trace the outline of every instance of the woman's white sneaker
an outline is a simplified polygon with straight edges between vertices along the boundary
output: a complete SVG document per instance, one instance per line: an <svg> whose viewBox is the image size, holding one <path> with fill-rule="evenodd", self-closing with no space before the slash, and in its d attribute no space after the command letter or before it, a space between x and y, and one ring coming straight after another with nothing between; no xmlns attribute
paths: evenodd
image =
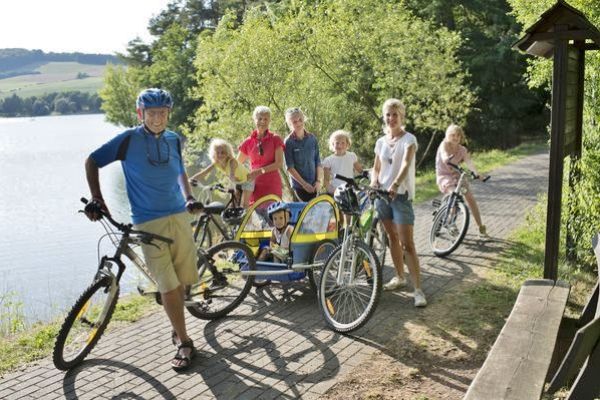
<svg viewBox="0 0 600 400"><path fill-rule="evenodd" d="M427 306L427 301L424 292L420 289L416 289L414 292L414 301L415 307L423 307Z"/></svg>
<svg viewBox="0 0 600 400"><path fill-rule="evenodd" d="M387 283L383 286L384 290L389 291L396 290L402 288L406 286L407 282L405 278L400 278L397 276L395 276Z"/></svg>

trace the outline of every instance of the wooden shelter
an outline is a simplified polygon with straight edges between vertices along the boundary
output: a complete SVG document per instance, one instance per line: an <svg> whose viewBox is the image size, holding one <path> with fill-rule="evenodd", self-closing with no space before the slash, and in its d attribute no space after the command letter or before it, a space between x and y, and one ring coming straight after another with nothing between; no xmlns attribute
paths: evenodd
<svg viewBox="0 0 600 400"><path fill-rule="evenodd" d="M514 44L514 48L535 56L553 59L553 71L551 117L551 140L545 256L544 278L557 280L557 264L559 243L561 212L561 200L564 157L568 155L576 159L581 156L582 132L583 93L586 51L600 49L600 31L579 11L562 0L558 0L556 4L542 14L539 20L526 30L526 34Z"/></svg>

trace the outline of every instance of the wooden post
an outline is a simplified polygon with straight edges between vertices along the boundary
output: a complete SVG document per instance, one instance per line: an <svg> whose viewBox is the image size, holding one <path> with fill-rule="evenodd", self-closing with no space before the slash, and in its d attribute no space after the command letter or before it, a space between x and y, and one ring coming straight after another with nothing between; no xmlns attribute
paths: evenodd
<svg viewBox="0 0 600 400"><path fill-rule="evenodd" d="M578 80L577 85L578 89L576 122L575 127L575 147L570 158L569 185L569 189L570 193L575 193L575 185L580 181L580 170L577 162L581 159L582 149L583 107L584 95L585 61L585 42L576 42L575 46L578 50L578 56L579 60L578 69ZM573 228L574 222L578 217L577 209L570 208L569 213L569 217L566 228L566 256L569 261L577 261L575 249L575 241L573 237Z"/></svg>
<svg viewBox="0 0 600 400"><path fill-rule="evenodd" d="M544 278L556 280L558 273L558 254L560 242L561 205L562 193L562 187L564 148L566 85L568 40L560 39L555 39L553 73L551 120L551 141L547 214L546 239L544 271ZM565 31L569 28L564 25L555 25L555 32Z"/></svg>

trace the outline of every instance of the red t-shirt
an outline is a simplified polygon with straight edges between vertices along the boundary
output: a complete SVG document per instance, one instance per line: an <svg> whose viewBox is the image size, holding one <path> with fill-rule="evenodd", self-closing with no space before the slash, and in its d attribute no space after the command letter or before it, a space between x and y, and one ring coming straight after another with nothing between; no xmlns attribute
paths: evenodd
<svg viewBox="0 0 600 400"><path fill-rule="evenodd" d="M275 153L278 148L284 149L284 143L280 136L267 130L260 140L256 129L238 147L239 151L249 157L251 169L254 170L271 164L275 162ZM282 196L282 182L278 171L272 171L258 176L255 180L255 188L253 193L250 198L250 204L262 197L270 194L274 194L280 197ZM262 147L262 156L260 150Z"/></svg>

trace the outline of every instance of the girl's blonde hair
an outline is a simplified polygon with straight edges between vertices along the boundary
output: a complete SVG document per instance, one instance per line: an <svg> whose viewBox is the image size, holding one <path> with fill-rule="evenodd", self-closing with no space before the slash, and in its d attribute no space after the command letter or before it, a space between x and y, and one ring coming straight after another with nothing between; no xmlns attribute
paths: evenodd
<svg viewBox="0 0 600 400"><path fill-rule="evenodd" d="M462 127L456 124L450 124L446 130L445 135L447 139L448 135L454 132L458 133L460 137L459 143L461 144L465 144L466 142L466 137L464 131Z"/></svg>
<svg viewBox="0 0 600 400"><path fill-rule="evenodd" d="M234 152L233 148L231 144L225 140L217 138L211 140L209 147L209 156L210 160L214 163L216 162L216 155L218 148L223 148L227 150L228 156L228 160L233 159L234 157Z"/></svg>
<svg viewBox="0 0 600 400"><path fill-rule="evenodd" d="M398 112L400 119L400 125L404 128L405 119L406 113L406 109L404 104L398 99L390 98L385 101L382 107L382 114L384 121L384 131L385 129L385 116L386 110L390 109L394 109Z"/></svg>
<svg viewBox="0 0 600 400"><path fill-rule="evenodd" d="M349 149L352 143L351 136L350 132L343 130L336 130L330 135L329 140L329 147L332 152L335 152L335 140L340 137L344 137L346 139L348 146Z"/></svg>

